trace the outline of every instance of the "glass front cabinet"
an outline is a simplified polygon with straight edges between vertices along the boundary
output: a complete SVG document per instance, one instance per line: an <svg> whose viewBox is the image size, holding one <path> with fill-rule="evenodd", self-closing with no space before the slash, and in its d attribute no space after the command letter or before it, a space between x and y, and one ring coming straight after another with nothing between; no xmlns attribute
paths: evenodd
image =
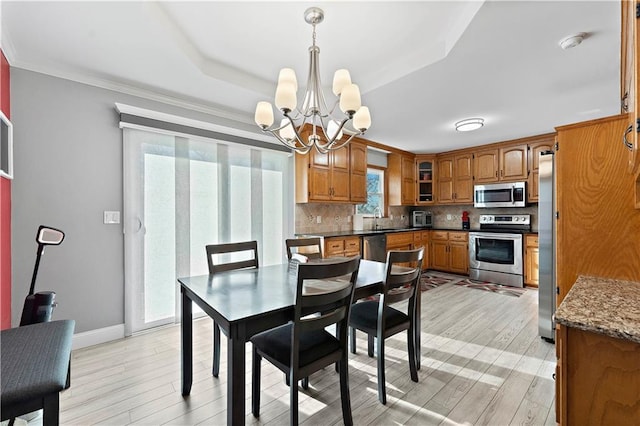
<svg viewBox="0 0 640 426"><path fill-rule="evenodd" d="M417 194L417 205L429 205L434 203L435 175L435 155L418 155L416 158L417 182L416 188Z"/></svg>

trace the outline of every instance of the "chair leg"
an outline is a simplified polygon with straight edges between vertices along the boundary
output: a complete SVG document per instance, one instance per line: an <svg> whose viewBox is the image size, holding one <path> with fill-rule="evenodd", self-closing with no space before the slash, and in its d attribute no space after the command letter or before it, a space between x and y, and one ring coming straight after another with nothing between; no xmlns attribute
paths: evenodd
<svg viewBox="0 0 640 426"><path fill-rule="evenodd" d="M212 373L214 377L218 377L219 373L220 363L220 329L218 325L214 322L213 329L213 360Z"/></svg>
<svg viewBox="0 0 640 426"><path fill-rule="evenodd" d="M349 327L350 343L351 349L351 353L356 354L356 329L353 327Z"/></svg>
<svg viewBox="0 0 640 426"><path fill-rule="evenodd" d="M348 375L348 358L345 352L341 361L340 362L339 373L340 371L340 384L341 400L343 419L345 426L352 426L353 422L350 401L350 397Z"/></svg>
<svg viewBox="0 0 640 426"><path fill-rule="evenodd" d="M298 425L298 386L290 386L290 425ZM298 383L295 377L291 377L290 380L291 383ZM293 373L289 373L292 375L293 376Z"/></svg>
<svg viewBox="0 0 640 426"><path fill-rule="evenodd" d="M411 381L418 382L418 378L416 358L416 351L415 346L414 333L411 326L407 332L408 347L409 361Z"/></svg>
<svg viewBox="0 0 640 426"><path fill-rule="evenodd" d="M373 357L374 355L374 335L372 334L368 334L368 355L369 357Z"/></svg>
<svg viewBox="0 0 640 426"><path fill-rule="evenodd" d="M253 350L252 363L252 413L255 418L259 417L260 401L260 390L261 368L261 356L257 352L256 348L254 346Z"/></svg>
<svg viewBox="0 0 640 426"><path fill-rule="evenodd" d="M309 386L309 377L307 376L301 380L302 388L306 390L308 390Z"/></svg>
<svg viewBox="0 0 640 426"><path fill-rule="evenodd" d="M381 335L377 335L377 358L378 380L378 391L379 401L384 405L386 405L386 393L385 362L384 339Z"/></svg>

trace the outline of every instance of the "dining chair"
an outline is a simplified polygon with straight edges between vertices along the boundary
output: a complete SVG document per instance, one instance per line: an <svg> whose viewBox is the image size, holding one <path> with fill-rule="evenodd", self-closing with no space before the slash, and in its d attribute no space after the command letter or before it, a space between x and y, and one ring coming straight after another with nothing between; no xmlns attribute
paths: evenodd
<svg viewBox="0 0 640 426"><path fill-rule="evenodd" d="M252 414L259 418L261 362L263 357L288 376L288 382L292 384L332 364L338 363L343 420L346 425L353 425L351 411L348 378L348 353L347 340L349 314L359 268L360 255L346 260L333 259L321 262L301 263L297 269L296 292L293 320L289 323L255 335L250 339L253 345L252 370ZM290 385L290 424L294 425L298 424L298 386ZM326 331L325 327L336 324L336 336Z"/></svg>
<svg viewBox="0 0 640 426"><path fill-rule="evenodd" d="M386 405L385 364L385 339L407 329L408 354L411 380L417 383L418 379L415 340L415 321L419 320L417 316L417 297L421 297L418 291L424 248L402 251L390 250L387 255L385 278L382 291L377 301L370 300L357 303L352 306L349 323L350 329L351 351L356 354L356 329L363 331L368 334L368 353L370 357L374 356L374 336L376 342L377 356L378 396L381 403ZM406 300L406 313L389 305Z"/></svg>
<svg viewBox="0 0 640 426"><path fill-rule="evenodd" d="M206 245L206 250L209 274L213 274L226 271L249 268L258 268L259 264L257 246L257 241L248 241L246 242ZM214 377L218 377L220 362L220 328L214 320L213 327L213 360L212 373ZM233 253L242 253L246 253L251 257L243 260L235 260L224 263L217 258L226 255Z"/></svg>
<svg viewBox="0 0 640 426"><path fill-rule="evenodd" d="M294 253L300 254L309 259L322 259L321 239L317 237L312 237L310 238L286 239L285 241L287 252L288 260L291 260Z"/></svg>

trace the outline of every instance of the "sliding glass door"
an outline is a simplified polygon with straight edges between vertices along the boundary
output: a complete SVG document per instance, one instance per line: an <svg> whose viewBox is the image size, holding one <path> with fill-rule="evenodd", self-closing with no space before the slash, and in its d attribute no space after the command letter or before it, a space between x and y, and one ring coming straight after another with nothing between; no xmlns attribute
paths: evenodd
<svg viewBox="0 0 640 426"><path fill-rule="evenodd" d="M179 289L176 283L177 277L204 274L208 272L204 245L236 241L258 240L260 265L280 263L285 257L283 240L292 233L292 196L291 157L284 153L206 139L190 139L178 136L124 128L125 254L125 301L126 309L125 326L127 334L155 326L174 322L179 319Z"/></svg>

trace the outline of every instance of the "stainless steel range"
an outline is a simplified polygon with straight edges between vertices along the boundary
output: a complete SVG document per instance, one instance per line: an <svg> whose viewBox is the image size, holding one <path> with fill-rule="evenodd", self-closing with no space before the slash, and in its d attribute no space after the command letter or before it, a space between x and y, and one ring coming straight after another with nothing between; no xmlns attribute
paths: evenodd
<svg viewBox="0 0 640 426"><path fill-rule="evenodd" d="M480 232L469 232L469 270L471 279L488 281L494 283L518 287L524 287L523 276L523 233L531 231L530 215L480 215Z"/></svg>

